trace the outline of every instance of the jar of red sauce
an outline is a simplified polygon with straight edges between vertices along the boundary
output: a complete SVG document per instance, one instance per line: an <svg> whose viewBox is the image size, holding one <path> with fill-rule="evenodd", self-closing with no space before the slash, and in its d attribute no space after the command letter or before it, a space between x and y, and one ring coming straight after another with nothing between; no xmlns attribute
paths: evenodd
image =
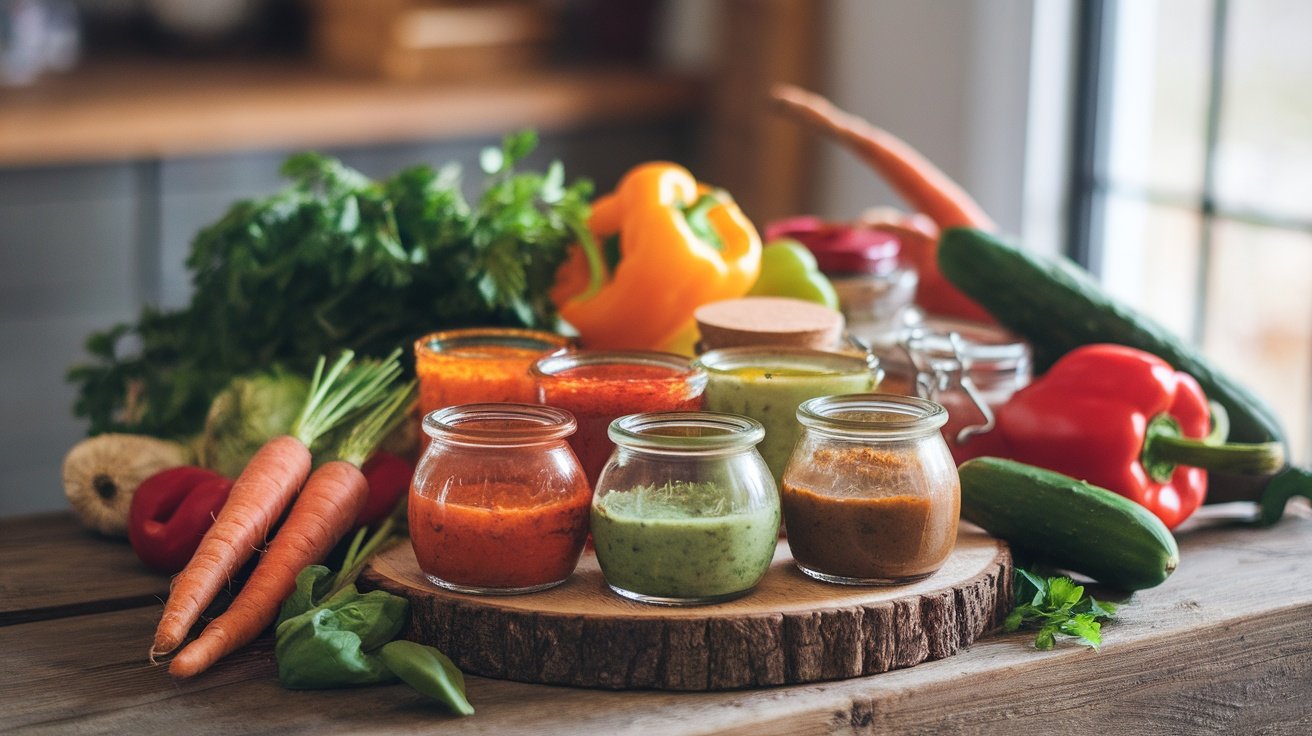
<svg viewBox="0 0 1312 736"><path fill-rule="evenodd" d="M796 415L804 429L784 474L780 501L794 562L806 575L828 582L848 584L900 584L928 577L944 565L955 544L960 508L960 487L956 466L940 431L948 416L943 406L920 398L888 394L853 394L815 398L801 403Z"/></svg>
<svg viewBox="0 0 1312 736"><path fill-rule="evenodd" d="M556 354L539 360L531 370L537 385L537 398L541 403L568 410L576 417L579 430L569 439L590 483L595 484L614 447L608 435L609 424L621 415L663 411L693 411L701 409L707 376L704 370L692 366L688 358L673 354L654 352L606 352L578 351Z"/></svg>
<svg viewBox="0 0 1312 736"><path fill-rule="evenodd" d="M466 403L497 402L532 403L536 401L536 389L529 370L535 360L570 345L570 339L554 333L514 328L486 327L434 332L415 341L416 372L419 380L421 417L439 408Z"/></svg>
<svg viewBox="0 0 1312 736"><path fill-rule="evenodd" d="M530 404L488 403L448 407L425 415L422 428L431 440L415 471L408 505L411 542L421 570L437 586L465 593L510 594L539 591L563 582L575 569L587 536L592 493L578 460L566 441L576 428L574 417L561 409Z"/></svg>

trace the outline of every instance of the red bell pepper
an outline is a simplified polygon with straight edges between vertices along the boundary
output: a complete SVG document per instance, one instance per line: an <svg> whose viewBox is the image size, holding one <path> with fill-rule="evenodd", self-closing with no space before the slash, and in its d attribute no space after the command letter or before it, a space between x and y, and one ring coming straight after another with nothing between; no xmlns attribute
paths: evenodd
<svg viewBox="0 0 1312 736"><path fill-rule="evenodd" d="M389 516L396 507L402 496L409 491L415 467L408 459L380 450L369 459L361 469L368 483L369 493L364 506L357 518L356 527L371 526L380 523Z"/></svg>
<svg viewBox="0 0 1312 736"><path fill-rule="evenodd" d="M195 552L202 538L212 525L215 517L226 501L234 481L208 469L190 466L183 466L162 471L146 479L135 492L129 509L129 541L134 551L144 564L159 572L171 574L182 570Z"/></svg>
<svg viewBox="0 0 1312 736"><path fill-rule="evenodd" d="M1209 437L1212 416L1208 401L1197 381L1150 353L1119 345L1099 344L1080 347L1058 360L1046 374L1019 392L997 411L997 429L973 438L962 447L969 456L994 455L1044 467L1114 491L1150 509L1169 529L1177 526L1200 506L1207 492L1207 469L1238 473L1270 473L1284 465L1283 447L1278 443L1220 444L1223 438Z"/></svg>

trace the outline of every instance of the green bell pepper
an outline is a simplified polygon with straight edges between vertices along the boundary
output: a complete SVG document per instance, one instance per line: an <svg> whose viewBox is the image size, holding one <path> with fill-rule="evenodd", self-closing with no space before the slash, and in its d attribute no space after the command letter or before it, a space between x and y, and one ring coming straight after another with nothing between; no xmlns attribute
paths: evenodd
<svg viewBox="0 0 1312 736"><path fill-rule="evenodd" d="M748 292L747 296L770 296L795 298L820 304L835 309L839 308L839 300L833 285L819 270L814 255L800 242L789 239L779 239L769 243L762 249L761 270L758 279Z"/></svg>

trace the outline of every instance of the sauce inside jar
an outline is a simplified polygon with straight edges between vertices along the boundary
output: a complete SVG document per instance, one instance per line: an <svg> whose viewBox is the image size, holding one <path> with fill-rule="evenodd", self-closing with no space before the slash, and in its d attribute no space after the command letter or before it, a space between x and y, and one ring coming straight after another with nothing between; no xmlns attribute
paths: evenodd
<svg viewBox="0 0 1312 736"><path fill-rule="evenodd" d="M932 573L942 565L954 547L959 509L959 492L949 492L950 503L935 503L924 488L907 488L908 478L916 477L914 456L862 448L819 450L811 461L860 484L865 493L854 497L826 494L785 482L780 499L789 525L791 551L798 564L834 576L850 578L913 579Z"/></svg>
<svg viewBox="0 0 1312 736"><path fill-rule="evenodd" d="M684 599L708 599L741 593L754 587L767 571L774 554L779 523L779 509L773 506L733 511L725 502L726 492L708 483L682 483L640 487L605 494L592 510L592 527L598 558L608 582L616 587L646 596Z"/></svg>
<svg viewBox="0 0 1312 736"><path fill-rule="evenodd" d="M598 353L580 352L551 356L538 361L533 370L538 390L538 400L547 405L567 410L576 417L578 429L568 440L583 467L589 482L595 484L614 447L608 436L610 422L623 415L660 411L687 411L700 409L706 380L705 372L689 366L687 359L677 355L658 353Z"/></svg>
<svg viewBox="0 0 1312 736"><path fill-rule="evenodd" d="M805 429L788 467L781 492L781 503L794 561L803 572L823 581L850 584L890 584L914 581L935 573L949 557L955 544L960 507L960 488L955 466L939 430L947 418L943 407L923 399L883 394L860 394L807 400L797 411Z"/></svg>
<svg viewBox="0 0 1312 736"><path fill-rule="evenodd" d="M592 493L577 460L565 440L575 427L574 418L562 410L536 405L502 403L451 406L425 416L423 428L432 439L414 474L408 508L411 543L421 570L435 585L465 593L501 594L531 592L560 583L570 575L579 560L587 535Z"/></svg>
<svg viewBox="0 0 1312 736"><path fill-rule="evenodd" d="M744 347L717 350L704 353L696 363L709 374L705 400L707 410L745 415L759 421L767 431L758 448L777 482L781 483L784 471L801 431L795 412L802 401L819 396L867 392L876 389L881 373L876 362L862 357L798 348Z"/></svg>
<svg viewBox="0 0 1312 736"><path fill-rule="evenodd" d="M534 505L534 489L525 484L495 483L449 487L441 500L413 496L408 507L414 549L422 572L461 587L518 589L534 587L566 579L576 566L587 534L591 494L580 476L573 490L562 497Z"/></svg>
<svg viewBox="0 0 1312 736"><path fill-rule="evenodd" d="M437 409L459 404L490 402L508 402L531 403L536 401L536 388L529 371L535 360L568 346L568 338L551 333L507 328L473 328L433 333L415 342L416 372L419 380L421 416Z"/></svg>

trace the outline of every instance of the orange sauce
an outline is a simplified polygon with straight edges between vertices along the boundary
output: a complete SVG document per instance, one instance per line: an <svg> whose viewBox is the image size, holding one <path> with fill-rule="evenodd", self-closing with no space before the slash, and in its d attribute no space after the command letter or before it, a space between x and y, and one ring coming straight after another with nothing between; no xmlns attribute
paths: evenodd
<svg viewBox="0 0 1312 736"><path fill-rule="evenodd" d="M416 370L420 385L420 406L423 414L449 406L468 403L501 402L536 403L536 387L528 371L532 364L543 355L543 351L525 347L498 345L486 345L441 351L421 350L416 353Z"/></svg>
<svg viewBox="0 0 1312 736"><path fill-rule="evenodd" d="M421 570L427 574L460 586L487 588L523 588L559 582L570 576L581 554L588 529L592 493L580 476L575 486L566 493L537 494L528 484L498 483L458 486L444 490L435 498L412 492L409 503L409 519L412 544ZM545 503L535 503L534 496L545 498Z"/></svg>

